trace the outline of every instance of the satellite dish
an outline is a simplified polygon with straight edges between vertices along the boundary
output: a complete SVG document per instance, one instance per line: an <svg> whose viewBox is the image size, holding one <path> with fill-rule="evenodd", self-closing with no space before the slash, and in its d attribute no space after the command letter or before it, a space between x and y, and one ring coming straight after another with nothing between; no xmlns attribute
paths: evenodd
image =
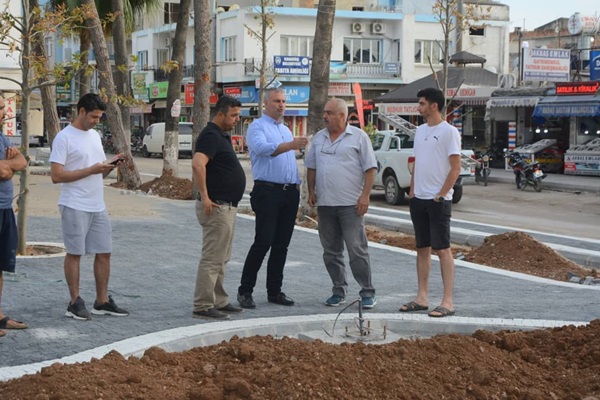
<svg viewBox="0 0 600 400"><path fill-rule="evenodd" d="M217 10L215 10L217 14L219 14L225 12L225 9L221 6L220 6L215 9Z"/></svg>
<svg viewBox="0 0 600 400"><path fill-rule="evenodd" d="M241 7L237 4L233 4L229 7L229 11L239 10L240 8Z"/></svg>

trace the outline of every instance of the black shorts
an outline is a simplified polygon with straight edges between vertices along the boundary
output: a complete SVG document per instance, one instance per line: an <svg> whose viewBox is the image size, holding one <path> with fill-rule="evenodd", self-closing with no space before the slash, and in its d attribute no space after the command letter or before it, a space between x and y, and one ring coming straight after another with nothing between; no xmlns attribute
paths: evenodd
<svg viewBox="0 0 600 400"><path fill-rule="evenodd" d="M410 213L415 233L416 245L417 248L423 248L430 247L434 250L441 250L450 248L450 230L451 208L451 201L437 202L433 200L426 200L415 198L410 199Z"/></svg>
<svg viewBox="0 0 600 400"><path fill-rule="evenodd" d="M13 272L15 271L16 261L16 252L18 239L17 232L17 228L14 213L11 207L7 209L0 209L0 271Z"/></svg>

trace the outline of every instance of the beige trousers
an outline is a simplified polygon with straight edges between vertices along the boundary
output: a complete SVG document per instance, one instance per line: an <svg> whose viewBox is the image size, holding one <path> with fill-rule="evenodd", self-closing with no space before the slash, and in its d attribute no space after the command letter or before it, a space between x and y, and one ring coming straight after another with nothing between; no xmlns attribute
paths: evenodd
<svg viewBox="0 0 600 400"><path fill-rule="evenodd" d="M219 308L223 307L229 303L228 295L224 288L224 280L226 265L230 258L232 245L237 208L223 205L218 209L214 209L212 215L206 216L203 211L202 202L196 201L196 215L203 231L202 253L198 268L194 297L193 311L204 311L214 307Z"/></svg>

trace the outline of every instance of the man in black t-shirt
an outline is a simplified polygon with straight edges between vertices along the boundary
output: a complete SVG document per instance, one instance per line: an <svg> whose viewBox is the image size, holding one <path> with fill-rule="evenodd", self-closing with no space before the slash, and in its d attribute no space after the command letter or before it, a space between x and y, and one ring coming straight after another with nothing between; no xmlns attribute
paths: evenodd
<svg viewBox="0 0 600 400"><path fill-rule="evenodd" d="M223 284L226 266L230 258L238 203L242 198L246 184L245 173L234 151L230 136L227 132L231 131L240 120L241 101L229 96L221 96L215 107L216 115L203 130L197 140L192 165L194 179L198 189L199 198L196 204L196 215L203 230L203 242L201 259L199 264L194 297L193 314L194 318L223 319L229 318L229 313L237 313L243 310L230 304Z"/></svg>

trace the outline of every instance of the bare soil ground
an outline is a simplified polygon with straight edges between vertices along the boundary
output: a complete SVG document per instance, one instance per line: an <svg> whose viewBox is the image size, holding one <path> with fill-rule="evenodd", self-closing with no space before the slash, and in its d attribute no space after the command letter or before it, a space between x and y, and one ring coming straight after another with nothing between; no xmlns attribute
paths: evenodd
<svg viewBox="0 0 600 400"><path fill-rule="evenodd" d="M270 337L235 338L228 342L178 353L168 353L158 348L147 349L143 357L126 360L114 351L102 359L83 364L67 365L54 364L37 374L0 384L2 399L71 400L94 399L179 399L202 400L247 399L483 399L497 400L504 399L542 400L597 399L600 394L600 319L584 327L565 327L527 332L498 332L479 331L471 335L445 335L423 340L403 340L387 345L350 344L336 345L315 341L310 343L286 338L278 340Z"/></svg>
<svg viewBox="0 0 600 400"><path fill-rule="evenodd" d="M179 353L167 353L158 348L148 349L143 357L126 359L116 352L89 363L70 365L55 364L36 374L0 384L1 399L71 400L94 399L178 399L203 400L256 399L485 399L561 400L576 399L600 400L600 319L584 327L571 326L527 332L497 332L479 331L472 335L443 335L423 340L403 340L387 345L348 344L334 345L316 341L310 343L286 338L279 340L269 337L236 338L220 344ZM512 232L502 235L490 236L481 247L474 249L458 246L452 250L463 253L468 261L563 281L569 272L598 276L597 272L585 270L523 233ZM181 194L191 192L191 185L160 178L145 184L148 192L173 198L187 198ZM368 234L371 241L415 250L414 239L410 236L369 227Z"/></svg>

